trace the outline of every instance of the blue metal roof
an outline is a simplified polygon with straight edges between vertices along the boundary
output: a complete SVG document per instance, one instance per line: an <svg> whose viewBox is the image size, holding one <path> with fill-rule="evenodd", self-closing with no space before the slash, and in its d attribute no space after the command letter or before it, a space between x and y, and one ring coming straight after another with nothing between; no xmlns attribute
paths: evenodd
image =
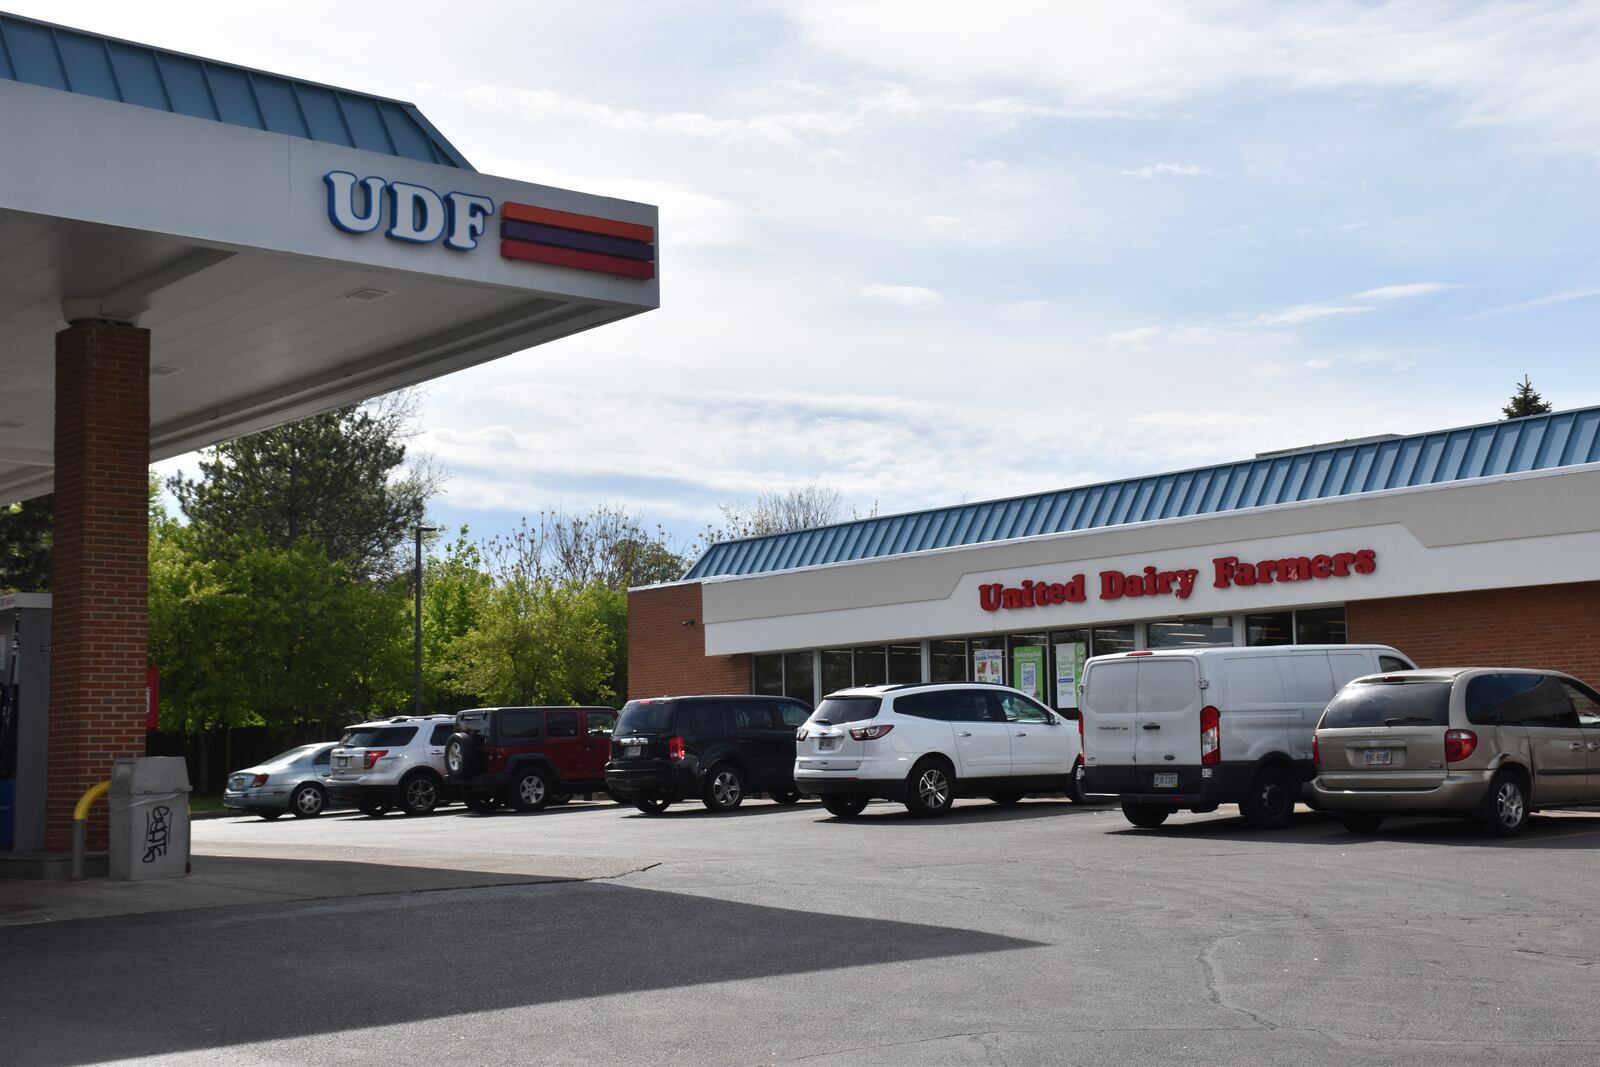
<svg viewBox="0 0 1600 1067"><path fill-rule="evenodd" d="M317 84L98 35L0 12L0 78L277 133L470 170L472 166L412 104Z"/></svg>
<svg viewBox="0 0 1600 1067"><path fill-rule="evenodd" d="M860 520L825 527L719 543L711 547L689 571L686 579L747 575L949 547L1203 515L1600 462L1600 406L1415 435L1362 440L1259 456L1252 460L1019 497Z"/></svg>

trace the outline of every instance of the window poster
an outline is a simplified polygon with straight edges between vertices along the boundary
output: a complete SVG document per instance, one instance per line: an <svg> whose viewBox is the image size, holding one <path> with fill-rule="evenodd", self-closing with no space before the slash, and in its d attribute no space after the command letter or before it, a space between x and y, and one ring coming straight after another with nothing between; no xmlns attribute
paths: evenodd
<svg viewBox="0 0 1600 1067"><path fill-rule="evenodd" d="M1037 699L1043 699L1042 679L1045 672L1044 665L1045 648L1041 646L1017 646L1012 650L1013 666L1013 684L1015 688Z"/></svg>
<svg viewBox="0 0 1600 1067"><path fill-rule="evenodd" d="M1056 707L1060 709L1078 708L1078 687L1082 677L1084 663L1087 657L1087 642L1070 642L1056 644Z"/></svg>
<svg viewBox="0 0 1600 1067"><path fill-rule="evenodd" d="M973 649L974 680L980 682L991 682L1004 685L1003 649Z"/></svg>

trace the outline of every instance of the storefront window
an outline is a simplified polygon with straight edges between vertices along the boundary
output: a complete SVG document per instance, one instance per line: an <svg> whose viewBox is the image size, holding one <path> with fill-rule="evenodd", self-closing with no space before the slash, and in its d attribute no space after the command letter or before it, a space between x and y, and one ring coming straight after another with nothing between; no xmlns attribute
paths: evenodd
<svg viewBox="0 0 1600 1067"><path fill-rule="evenodd" d="M920 644L888 646L888 656L889 664L888 681L893 684L922 682L921 648Z"/></svg>
<svg viewBox="0 0 1600 1067"><path fill-rule="evenodd" d="M1047 680L1049 704L1058 709L1078 708L1078 686L1081 680L1081 670L1083 662L1089 655L1090 631L1081 629L1050 633L1051 668L1053 672Z"/></svg>
<svg viewBox="0 0 1600 1067"><path fill-rule="evenodd" d="M853 684L852 661L852 652L847 649L833 649L821 651L822 683L822 693L826 695L849 687Z"/></svg>
<svg viewBox="0 0 1600 1067"><path fill-rule="evenodd" d="M979 682L989 682L1003 684L1007 682L1005 666L1005 637L983 637L970 640L971 680Z"/></svg>
<svg viewBox="0 0 1600 1067"><path fill-rule="evenodd" d="M887 680L887 670L885 645L854 648L854 686L868 686L885 684Z"/></svg>
<svg viewBox="0 0 1600 1067"><path fill-rule="evenodd" d="M1228 646L1233 644L1233 630L1231 616L1218 616L1154 621L1147 623L1146 644L1150 649L1184 647Z"/></svg>
<svg viewBox="0 0 1600 1067"><path fill-rule="evenodd" d="M1347 643L1345 612L1343 607L1297 610L1295 614L1296 630L1296 644L1340 644Z"/></svg>
<svg viewBox="0 0 1600 1067"><path fill-rule="evenodd" d="M1293 612L1284 612L1252 614L1246 616L1246 644L1250 646L1266 646L1285 645L1293 643Z"/></svg>
<svg viewBox="0 0 1600 1067"><path fill-rule="evenodd" d="M814 678L813 653L809 651L788 653L783 656L783 695L802 700L809 704L813 702L815 698L813 687Z"/></svg>
<svg viewBox="0 0 1600 1067"><path fill-rule="evenodd" d="M783 677L783 657L780 653L753 656L754 669L753 690L758 694L784 696Z"/></svg>
<svg viewBox="0 0 1600 1067"><path fill-rule="evenodd" d="M965 640L937 640L930 642L930 680L934 682L958 682L967 680L967 649Z"/></svg>
<svg viewBox="0 0 1600 1067"><path fill-rule="evenodd" d="M1094 628L1091 632L1091 655L1116 654L1135 650L1134 629L1132 623L1124 625Z"/></svg>

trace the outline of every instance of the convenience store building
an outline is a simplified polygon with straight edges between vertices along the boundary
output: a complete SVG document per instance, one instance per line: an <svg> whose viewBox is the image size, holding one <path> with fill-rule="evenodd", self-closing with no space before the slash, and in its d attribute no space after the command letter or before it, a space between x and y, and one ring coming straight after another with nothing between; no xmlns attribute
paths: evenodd
<svg viewBox="0 0 1600 1067"><path fill-rule="evenodd" d="M1076 675L1089 654L1184 646L1372 642L1395 645L1422 665L1491 664L1548 667L1600 682L1600 406L1407 436L1387 436L1266 454L1241 462L721 543L708 550L682 581L630 591L630 697L710 691L780 693L812 701L845 686L891 682L986 680L1014 685L1057 707L1075 706Z"/></svg>

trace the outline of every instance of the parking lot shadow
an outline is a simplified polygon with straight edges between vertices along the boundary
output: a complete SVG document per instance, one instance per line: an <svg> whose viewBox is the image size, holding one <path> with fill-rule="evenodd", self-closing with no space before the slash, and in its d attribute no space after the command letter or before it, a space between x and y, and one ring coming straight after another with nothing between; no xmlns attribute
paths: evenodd
<svg viewBox="0 0 1600 1067"><path fill-rule="evenodd" d="M1471 820L1405 817L1388 818L1374 834L1357 834L1346 831L1331 813L1314 811L1297 813L1289 827L1281 830L1259 830L1249 827L1241 817L1221 814L1186 821L1170 822L1150 830L1125 825L1110 830L1111 835L1204 841L1227 840L1273 843L1326 845L1347 848L1365 843L1380 842L1458 846L1570 849L1600 849L1600 816L1571 813L1531 815L1522 834L1508 839L1483 835Z"/></svg>
<svg viewBox="0 0 1600 1067"><path fill-rule="evenodd" d="M568 881L212 909L0 927L0 1027L6 1063L81 1064L294 1038L597 996L870 965L1034 948L1040 943L962 929L828 913L824 925L816 912L746 904L590 881Z"/></svg>
<svg viewBox="0 0 1600 1067"><path fill-rule="evenodd" d="M1014 806L1007 807L981 800L961 800L941 817L929 819L914 816L901 804L890 802L871 803L857 818L841 819L832 816L823 808L814 812L821 821L863 826L923 827L932 828L1061 817L1105 811L1104 805L1075 803L1062 799L1038 798L1024 801Z"/></svg>

